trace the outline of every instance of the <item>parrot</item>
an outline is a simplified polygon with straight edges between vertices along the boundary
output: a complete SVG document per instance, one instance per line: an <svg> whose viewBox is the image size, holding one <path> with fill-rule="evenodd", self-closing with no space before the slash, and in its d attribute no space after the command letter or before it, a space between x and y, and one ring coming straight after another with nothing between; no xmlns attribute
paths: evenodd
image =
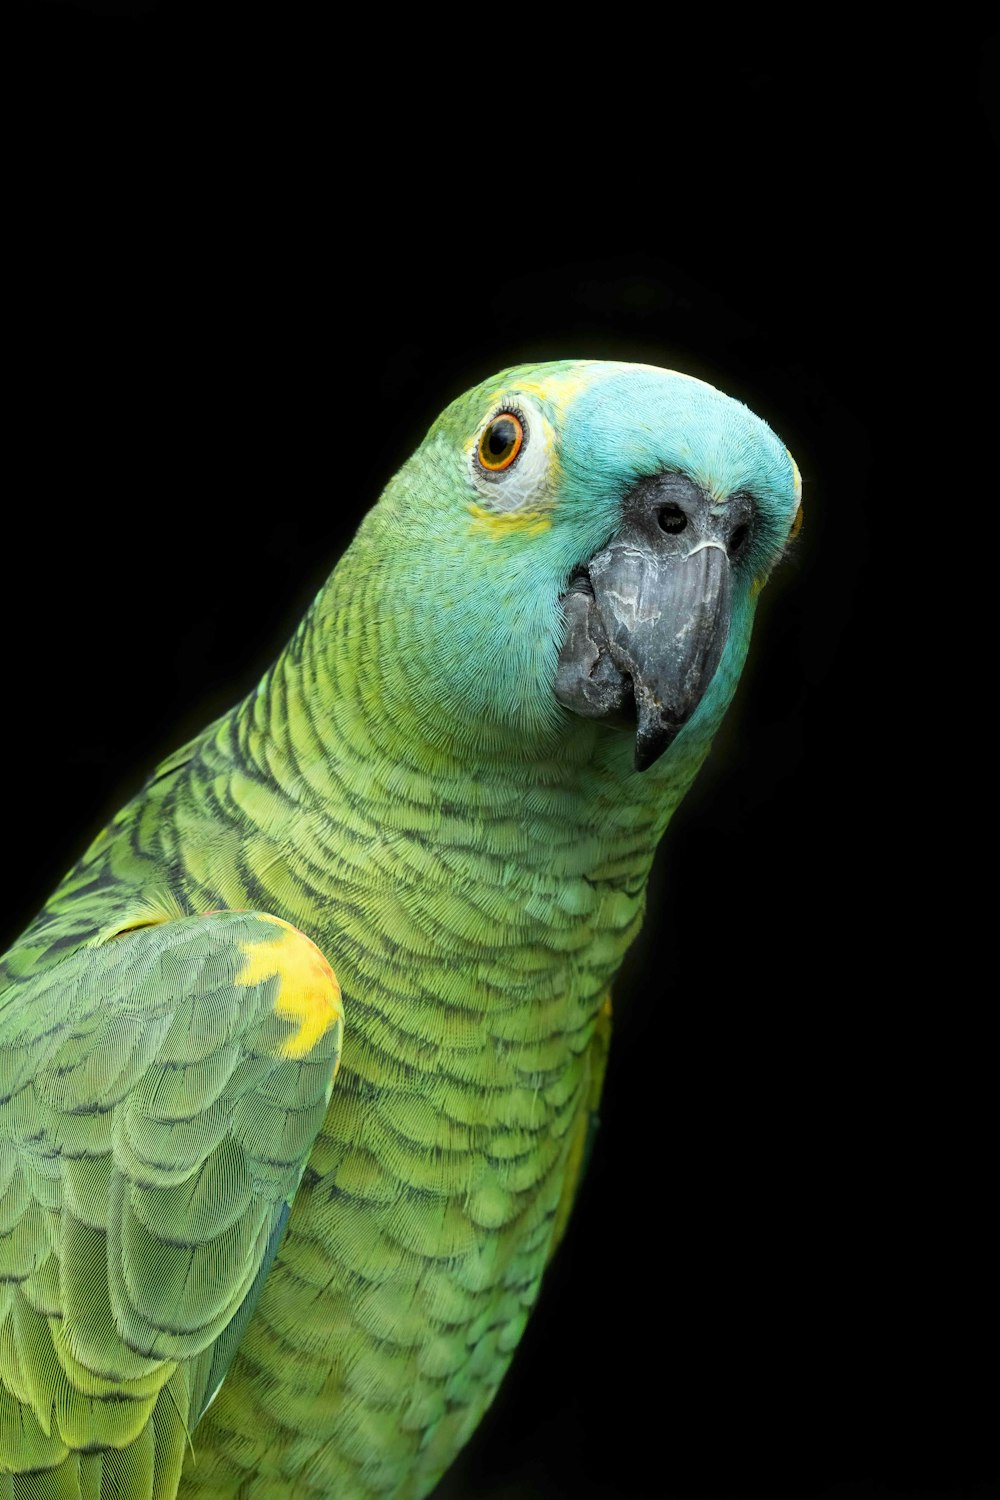
<svg viewBox="0 0 1000 1500"><path fill-rule="evenodd" d="M652 858L672 814L701 765L742 674L759 593L801 524L801 475L779 436L744 404L697 377L645 364L561 359L508 368L451 402L374 504L286 646L250 694L161 763L88 848L0 963L0 1500L280 1500L281 1496L408 1500L429 1495L480 1422L509 1365L569 1218L593 1138L610 1035L612 981L643 921Z"/></svg>

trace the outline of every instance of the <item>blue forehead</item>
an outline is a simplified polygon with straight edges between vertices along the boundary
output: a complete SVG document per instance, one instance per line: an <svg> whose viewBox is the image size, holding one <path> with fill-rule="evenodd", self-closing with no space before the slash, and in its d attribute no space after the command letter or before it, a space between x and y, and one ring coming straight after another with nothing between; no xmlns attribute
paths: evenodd
<svg viewBox="0 0 1000 1500"><path fill-rule="evenodd" d="M566 480L593 487L596 475L611 488L631 484L638 478L672 469L686 474L718 500L745 489L761 499L772 498L778 507L794 509L792 464L784 445L765 423L741 403L702 382L672 372L634 367L596 366L592 378L568 407L561 428L561 461Z"/></svg>

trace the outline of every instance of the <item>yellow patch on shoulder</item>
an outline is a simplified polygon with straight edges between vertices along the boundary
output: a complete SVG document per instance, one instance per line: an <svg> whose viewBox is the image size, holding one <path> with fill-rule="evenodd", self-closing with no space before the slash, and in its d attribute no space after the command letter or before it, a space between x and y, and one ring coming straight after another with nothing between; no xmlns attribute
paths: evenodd
<svg viewBox="0 0 1000 1500"><path fill-rule="evenodd" d="M266 919L281 929L273 939L241 944L248 959L236 977L236 982L245 985L255 984L277 975L279 983L274 1003L274 1012L299 1027L282 1045L278 1055L297 1060L307 1055L331 1027L343 1019L341 992L335 975L319 948L301 931L283 920L273 916Z"/></svg>

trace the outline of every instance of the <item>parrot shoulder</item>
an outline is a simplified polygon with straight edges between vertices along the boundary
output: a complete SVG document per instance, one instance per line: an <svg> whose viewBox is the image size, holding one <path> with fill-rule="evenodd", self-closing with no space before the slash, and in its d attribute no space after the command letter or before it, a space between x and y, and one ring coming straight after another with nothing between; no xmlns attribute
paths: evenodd
<svg viewBox="0 0 1000 1500"><path fill-rule="evenodd" d="M280 1241L289 1209L329 1100L340 1056L342 1017L339 985L322 952L295 927L266 913L227 911L171 917L162 902L103 928L47 963L18 965L15 948L0 995L0 1494L3 1474L50 1471L53 1497L76 1476L84 1493L101 1465L114 1493L141 1493L134 1476L180 1468L186 1436L221 1382Z"/></svg>

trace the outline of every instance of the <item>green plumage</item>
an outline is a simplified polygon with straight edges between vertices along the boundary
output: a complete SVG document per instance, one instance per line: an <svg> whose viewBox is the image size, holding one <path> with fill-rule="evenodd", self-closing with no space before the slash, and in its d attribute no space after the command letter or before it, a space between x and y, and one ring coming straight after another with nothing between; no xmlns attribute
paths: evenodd
<svg viewBox="0 0 1000 1500"><path fill-rule="evenodd" d="M604 1067L610 983L642 919L646 880L658 839L704 757L743 665L756 593L784 545L798 504L794 466L775 436L743 407L696 381L638 367L570 363L510 371L454 402L389 488L258 690L168 761L95 841L0 967L0 1497L200 1497L416 1497L426 1495L477 1424L513 1354L574 1193ZM695 713L653 767L636 772L630 730L567 711L553 695L567 579L616 534L629 485L660 470L687 474L721 515L732 493L752 493L755 525L743 564L732 563L732 623L721 660ZM476 440L493 411L515 406L525 423L526 449L506 480L476 470ZM313 943L333 968L344 997L343 1067L337 997Z"/></svg>

